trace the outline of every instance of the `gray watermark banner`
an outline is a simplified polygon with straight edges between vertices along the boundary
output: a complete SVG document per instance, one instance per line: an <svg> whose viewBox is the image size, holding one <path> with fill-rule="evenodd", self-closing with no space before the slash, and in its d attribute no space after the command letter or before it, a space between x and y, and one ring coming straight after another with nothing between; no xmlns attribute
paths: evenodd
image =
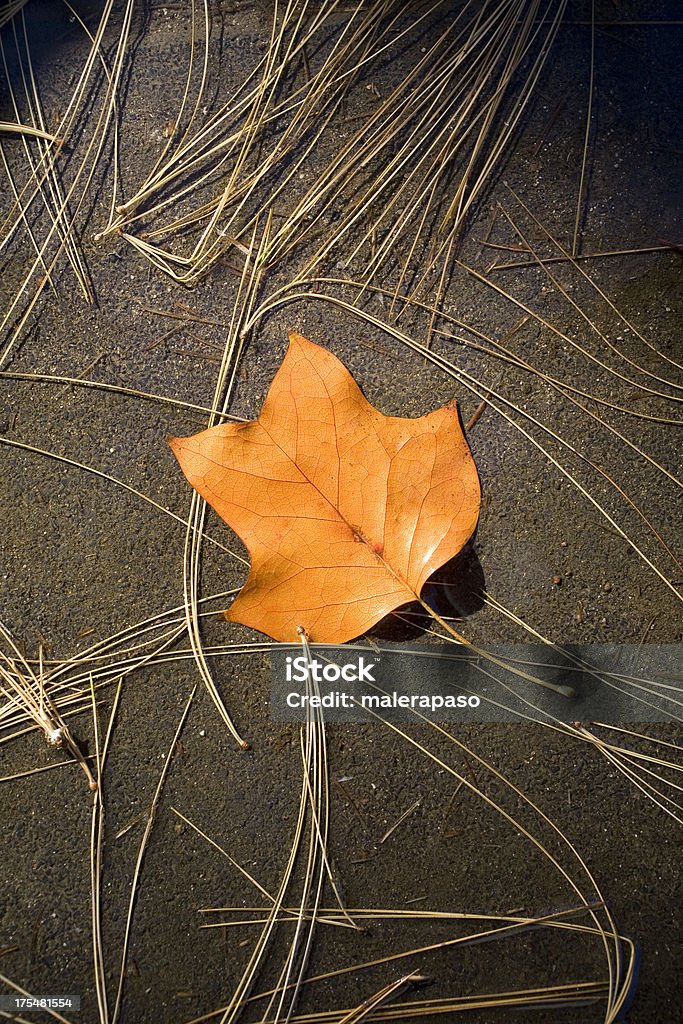
<svg viewBox="0 0 683 1024"><path fill-rule="evenodd" d="M682 644L660 645L595 644L554 646L539 644L494 645L478 652L457 646L384 645L378 646L346 645L311 645L309 659L299 645L281 645L271 652L272 675L271 708L275 721L304 722L320 709L326 722L368 722L382 718L394 722L415 722L422 716L436 722L509 722L540 721L625 723L672 721L683 716L683 676L681 672Z"/></svg>

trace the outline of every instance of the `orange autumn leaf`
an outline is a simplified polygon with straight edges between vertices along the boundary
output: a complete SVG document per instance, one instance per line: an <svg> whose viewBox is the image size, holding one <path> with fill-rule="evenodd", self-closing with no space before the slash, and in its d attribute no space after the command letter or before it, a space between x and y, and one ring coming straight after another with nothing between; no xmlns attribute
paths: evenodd
<svg viewBox="0 0 683 1024"><path fill-rule="evenodd" d="M368 403L350 373L332 353L299 335L292 332L288 352L271 385L258 420L242 424L222 424L187 438L168 439L188 481L245 542L251 555L250 577L225 615L281 641L296 642L300 625L314 642L341 643L362 634L389 612L415 599L430 575L460 551L475 529L480 507L480 490L477 472L453 404L416 419L387 417Z"/></svg>

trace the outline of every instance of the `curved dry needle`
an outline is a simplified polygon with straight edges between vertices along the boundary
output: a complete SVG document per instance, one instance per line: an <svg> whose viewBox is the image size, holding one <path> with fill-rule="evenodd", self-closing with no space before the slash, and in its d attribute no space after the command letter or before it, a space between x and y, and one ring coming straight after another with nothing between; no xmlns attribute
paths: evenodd
<svg viewBox="0 0 683 1024"><path fill-rule="evenodd" d="M8 122L0 121L0 133L7 133L25 135L45 140L60 146L63 144L63 140L56 136L47 132L28 125L12 122Z"/></svg>

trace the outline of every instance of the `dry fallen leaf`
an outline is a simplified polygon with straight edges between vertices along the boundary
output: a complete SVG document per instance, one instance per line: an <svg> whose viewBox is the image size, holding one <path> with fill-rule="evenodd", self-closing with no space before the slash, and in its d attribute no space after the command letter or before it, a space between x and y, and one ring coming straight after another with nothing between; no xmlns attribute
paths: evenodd
<svg viewBox="0 0 683 1024"><path fill-rule="evenodd" d="M246 543L252 560L249 578L225 616L282 641L297 642L297 627L302 625L314 642L340 643L358 636L395 608L416 599L429 576L462 549L476 527L480 504L480 489L476 469L453 404L416 419L386 417L367 402L351 375L333 354L292 332L288 352L273 381L258 420L243 424L222 424L191 437L168 439L188 481Z"/></svg>

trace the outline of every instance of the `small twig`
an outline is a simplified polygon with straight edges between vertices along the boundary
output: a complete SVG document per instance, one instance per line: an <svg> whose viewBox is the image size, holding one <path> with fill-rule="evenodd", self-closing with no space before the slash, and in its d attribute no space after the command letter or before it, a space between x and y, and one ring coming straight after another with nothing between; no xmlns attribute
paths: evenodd
<svg viewBox="0 0 683 1024"><path fill-rule="evenodd" d="M78 376L81 380L83 378L93 370L103 358L105 354L104 352L100 352L93 361L86 366L81 372Z"/></svg>
<svg viewBox="0 0 683 1024"><path fill-rule="evenodd" d="M466 429L467 431L471 430L480 418L488 404L488 400L491 396L491 392L487 392L486 395L470 418L466 425Z"/></svg>
<svg viewBox="0 0 683 1024"><path fill-rule="evenodd" d="M443 823L445 824L449 817L458 794L462 788L465 782L460 781L455 788L451 796L443 816Z"/></svg>
<svg viewBox="0 0 683 1024"><path fill-rule="evenodd" d="M530 249L526 246L512 243L505 244L495 243L486 240L482 240L479 244L484 247L485 247L508 252L529 253Z"/></svg>
<svg viewBox="0 0 683 1024"><path fill-rule="evenodd" d="M421 804L421 800L418 799L414 804L409 807L389 829L382 837L379 841L380 845L384 843L396 830L401 825Z"/></svg>

